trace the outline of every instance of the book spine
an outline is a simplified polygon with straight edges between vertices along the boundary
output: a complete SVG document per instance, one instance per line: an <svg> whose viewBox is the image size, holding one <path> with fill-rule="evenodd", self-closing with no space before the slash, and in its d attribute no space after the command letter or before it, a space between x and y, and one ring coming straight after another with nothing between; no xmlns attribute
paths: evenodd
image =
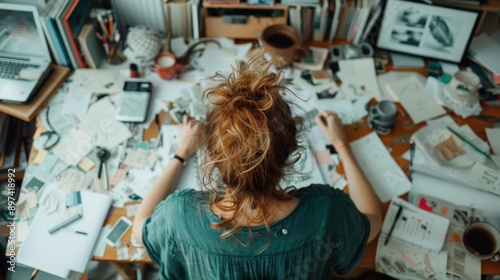
<svg viewBox="0 0 500 280"><path fill-rule="evenodd" d="M57 24L55 19L51 18L46 18L48 31L54 42L55 51L57 52L57 56L61 59L60 65L62 66L69 67L70 63L68 55L64 46L64 43L57 27Z"/></svg>

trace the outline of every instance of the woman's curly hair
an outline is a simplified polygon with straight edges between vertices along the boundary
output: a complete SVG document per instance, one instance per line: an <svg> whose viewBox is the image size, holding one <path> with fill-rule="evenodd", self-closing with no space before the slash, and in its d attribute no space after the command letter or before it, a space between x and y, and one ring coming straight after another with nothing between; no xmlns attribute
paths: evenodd
<svg viewBox="0 0 500 280"><path fill-rule="evenodd" d="M261 52L247 62L238 64L227 77L218 72L213 78L218 84L205 92L209 107L205 121L202 125L201 143L205 150L205 158L202 164L202 185L210 190L212 204L223 210L233 213L232 217L210 224L213 228L221 230L221 238L228 238L244 226L234 226L235 218L251 209L256 210L258 217L246 217L248 228L250 223L258 223L267 225L269 233L269 212L276 202L290 199L287 189L280 185L285 174L300 159L300 154L295 152L301 147L297 139L302 123L300 118L293 116L289 103L282 96L291 92L281 84L282 70L281 65L265 60ZM245 243L236 238L240 244L248 247L251 243L251 239ZM231 201L230 206L222 201Z"/></svg>

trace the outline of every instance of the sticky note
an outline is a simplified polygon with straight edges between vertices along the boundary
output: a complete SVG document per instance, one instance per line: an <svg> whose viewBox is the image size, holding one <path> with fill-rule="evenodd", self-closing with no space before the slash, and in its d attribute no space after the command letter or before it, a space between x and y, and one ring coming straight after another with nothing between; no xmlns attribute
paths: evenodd
<svg viewBox="0 0 500 280"><path fill-rule="evenodd" d="M83 170L87 172L88 171L95 167L95 163L87 157L85 157L78 163L78 167L79 167Z"/></svg>

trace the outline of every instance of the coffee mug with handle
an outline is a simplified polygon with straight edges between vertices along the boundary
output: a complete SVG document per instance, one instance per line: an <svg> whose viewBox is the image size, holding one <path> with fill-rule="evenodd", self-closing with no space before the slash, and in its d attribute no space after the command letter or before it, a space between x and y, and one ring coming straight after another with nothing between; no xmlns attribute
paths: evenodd
<svg viewBox="0 0 500 280"><path fill-rule="evenodd" d="M161 52L156 56L154 60L154 64L156 71L161 78L167 80L173 79L175 77L184 70L184 66L176 62L176 57L172 53L168 52Z"/></svg>
<svg viewBox="0 0 500 280"><path fill-rule="evenodd" d="M396 122L397 114L398 113L396 105L392 101L384 100L370 107L369 112L368 118L369 126L375 131L379 134L383 135L387 135L391 133L394 126Z"/></svg>
<svg viewBox="0 0 500 280"><path fill-rule="evenodd" d="M462 243L469 253L473 256L480 259L489 259L493 261L497 261L500 260L500 231L492 225L486 222L475 222L467 226L462 237Z"/></svg>
<svg viewBox="0 0 500 280"><path fill-rule="evenodd" d="M458 71L453 75L451 80L445 88L444 92L445 94L445 99L449 100L451 103L463 106L467 106L467 105L478 101L478 96L477 91L480 85L480 80L477 75L470 71Z"/></svg>

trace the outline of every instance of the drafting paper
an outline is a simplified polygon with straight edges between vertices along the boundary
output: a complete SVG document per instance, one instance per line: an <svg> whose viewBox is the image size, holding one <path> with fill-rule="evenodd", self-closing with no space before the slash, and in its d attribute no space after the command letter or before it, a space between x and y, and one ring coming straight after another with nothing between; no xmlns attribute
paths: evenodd
<svg viewBox="0 0 500 280"><path fill-rule="evenodd" d="M447 113L437 102L433 97L428 94L423 84L414 76L408 76L408 77L392 82L386 85L388 91L390 92L399 99L402 105L414 123L417 124L424 121Z"/></svg>
<svg viewBox="0 0 500 280"><path fill-rule="evenodd" d="M380 91L376 76L375 67L373 58L359 58L361 59L341 60L338 62L342 81L342 90L346 97L352 99L363 97L375 98L378 100L382 100L382 95Z"/></svg>
<svg viewBox="0 0 500 280"><path fill-rule="evenodd" d="M377 195L382 202L386 202L390 200L394 197L402 195L410 190L411 184L403 171L395 161L376 133L372 132L366 136L350 143L350 146L357 161L374 190Z"/></svg>
<svg viewBox="0 0 500 280"><path fill-rule="evenodd" d="M120 77L119 71L103 69L76 69L72 77L73 80L70 91L77 92L104 93L117 93L123 91L124 79L121 75Z"/></svg>

